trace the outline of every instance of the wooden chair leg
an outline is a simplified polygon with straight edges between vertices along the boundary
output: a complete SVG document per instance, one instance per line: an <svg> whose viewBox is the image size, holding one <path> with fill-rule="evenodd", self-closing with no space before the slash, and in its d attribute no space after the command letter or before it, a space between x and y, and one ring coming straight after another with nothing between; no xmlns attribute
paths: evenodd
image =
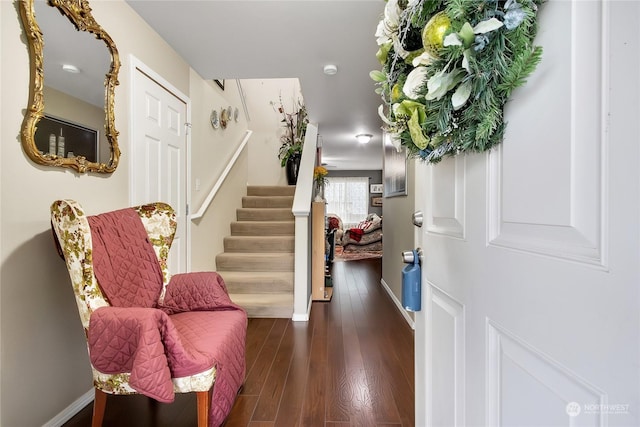
<svg viewBox="0 0 640 427"><path fill-rule="evenodd" d="M211 399L212 394L212 390L201 392L196 392L197 398L197 407L198 423L198 427L208 427L209 415Z"/></svg>
<svg viewBox="0 0 640 427"><path fill-rule="evenodd" d="M92 427L102 427L102 423L103 421L106 404L107 394L100 390L95 387L95 394L93 410L92 423Z"/></svg>

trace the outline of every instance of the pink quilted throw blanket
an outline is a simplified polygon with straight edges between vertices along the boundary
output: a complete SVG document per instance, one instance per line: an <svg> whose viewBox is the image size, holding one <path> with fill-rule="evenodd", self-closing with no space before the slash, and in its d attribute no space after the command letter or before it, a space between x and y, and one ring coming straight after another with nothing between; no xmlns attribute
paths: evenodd
<svg viewBox="0 0 640 427"><path fill-rule="evenodd" d="M206 370L214 365L213 356L198 352L184 346L179 333L167 314L158 309L144 308L101 307L93 312L91 316L88 336L90 359L93 366L101 372L111 374L131 372L129 383L138 392L162 402L172 402L174 398L172 375L178 369L180 376L192 375Z"/></svg>
<svg viewBox="0 0 640 427"><path fill-rule="evenodd" d="M232 310L239 310L244 311L244 309L232 302L229 298L225 283L220 275L214 272L192 272L173 275L166 289L164 299L159 304L159 308L168 314L172 314L189 311Z"/></svg>
<svg viewBox="0 0 640 427"><path fill-rule="evenodd" d="M183 273L172 277L163 302L158 308L136 308L102 307L91 313L88 338L91 364L101 372L112 374L131 372L129 383L138 392L162 402L171 402L175 399L171 378L191 376L216 366L216 378L213 390L210 413L210 426L220 426L232 408L237 393L244 380L246 367L244 358L247 320L246 312L230 300L221 277L216 272ZM215 315L215 321L211 322L211 315Z"/></svg>
<svg viewBox="0 0 640 427"><path fill-rule="evenodd" d="M155 307L161 292L163 283L162 274L158 260L144 227L137 212L132 207L95 216L89 216L88 221L90 226L93 245L93 263L94 273L102 290L104 295L112 306L121 307Z"/></svg>

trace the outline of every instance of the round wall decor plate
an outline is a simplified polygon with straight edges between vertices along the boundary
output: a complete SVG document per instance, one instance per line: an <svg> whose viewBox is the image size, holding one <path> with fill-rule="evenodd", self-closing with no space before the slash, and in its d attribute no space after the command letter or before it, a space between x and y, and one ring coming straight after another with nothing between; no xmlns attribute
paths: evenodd
<svg viewBox="0 0 640 427"><path fill-rule="evenodd" d="M213 110L210 116L210 121L213 128L216 129L218 128L220 124L217 110Z"/></svg>
<svg viewBox="0 0 640 427"><path fill-rule="evenodd" d="M220 118L220 122L222 129L226 129L229 119L228 110L226 109L222 109L221 111Z"/></svg>

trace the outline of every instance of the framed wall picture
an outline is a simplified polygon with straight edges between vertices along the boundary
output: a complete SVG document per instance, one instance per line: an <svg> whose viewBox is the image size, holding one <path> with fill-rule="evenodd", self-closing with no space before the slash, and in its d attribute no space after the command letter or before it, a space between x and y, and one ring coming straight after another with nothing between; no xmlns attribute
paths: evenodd
<svg viewBox="0 0 640 427"><path fill-rule="evenodd" d="M225 81L224 79L218 80L220 79L214 79L214 81L224 92L225 86Z"/></svg>
<svg viewBox="0 0 640 427"><path fill-rule="evenodd" d="M379 194L383 193L383 184L371 184L370 187L370 193L375 194Z"/></svg>
<svg viewBox="0 0 640 427"><path fill-rule="evenodd" d="M371 206L374 207L381 207L383 204L383 197L379 196L373 196L375 197L371 197Z"/></svg>
<svg viewBox="0 0 640 427"><path fill-rule="evenodd" d="M383 164L383 185L384 197L407 196L407 163L406 148L403 146L399 152L393 144L391 135L387 132L383 132L383 147L384 151Z"/></svg>

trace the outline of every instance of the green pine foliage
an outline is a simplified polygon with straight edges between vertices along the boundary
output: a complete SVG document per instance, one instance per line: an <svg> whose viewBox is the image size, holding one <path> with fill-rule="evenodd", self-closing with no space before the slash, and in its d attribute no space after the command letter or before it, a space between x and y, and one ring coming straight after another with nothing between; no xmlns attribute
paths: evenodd
<svg viewBox="0 0 640 427"><path fill-rule="evenodd" d="M506 99L510 97L512 91L516 88L522 86L526 82L526 78L535 70L542 57L542 48L538 46L531 49L519 51L515 56L505 75L504 80L496 87L501 96Z"/></svg>
<svg viewBox="0 0 640 427"><path fill-rule="evenodd" d="M465 18L470 15L473 14L473 10L477 8L478 2L474 0L451 0L447 2L445 10L448 16L453 20L459 20L464 22Z"/></svg>
<svg viewBox="0 0 640 427"><path fill-rule="evenodd" d="M427 21L436 13L443 8L443 0L422 0L422 4L420 8L419 6L414 14L414 24L418 27L423 28Z"/></svg>
<svg viewBox="0 0 640 427"><path fill-rule="evenodd" d="M436 122L436 126L438 133L442 135L446 134L449 129L453 108L449 102L444 98L438 102L439 108L435 110L436 114L435 115L437 119Z"/></svg>

